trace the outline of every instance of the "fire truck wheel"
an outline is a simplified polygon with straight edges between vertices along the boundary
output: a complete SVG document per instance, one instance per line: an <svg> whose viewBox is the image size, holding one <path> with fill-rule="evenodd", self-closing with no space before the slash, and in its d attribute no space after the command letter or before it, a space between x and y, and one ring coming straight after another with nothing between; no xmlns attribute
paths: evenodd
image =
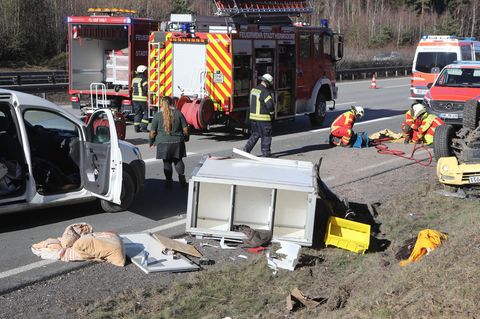
<svg viewBox="0 0 480 319"><path fill-rule="evenodd" d="M435 129L434 138L434 142L433 146L434 150L434 156L437 161L442 157L448 157L453 155L453 152L451 146L453 138L455 134L455 130L453 126L449 125L440 125Z"/></svg>
<svg viewBox="0 0 480 319"><path fill-rule="evenodd" d="M309 116L310 122L312 126L318 126L322 125L325 118L326 110L326 99L323 93L319 92L317 96L317 97L315 105L315 111L314 113L310 113Z"/></svg>
<svg viewBox="0 0 480 319"><path fill-rule="evenodd" d="M464 127L471 130L475 130L477 127L479 123L480 113L480 104L475 98L474 100L470 100L465 103L463 114L463 127Z"/></svg>

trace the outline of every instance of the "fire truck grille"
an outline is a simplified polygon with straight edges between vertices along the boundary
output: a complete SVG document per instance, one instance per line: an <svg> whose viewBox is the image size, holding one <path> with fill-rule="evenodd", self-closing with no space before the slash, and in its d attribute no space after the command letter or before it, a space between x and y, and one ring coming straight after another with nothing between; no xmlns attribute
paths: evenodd
<svg viewBox="0 0 480 319"><path fill-rule="evenodd" d="M453 111L462 111L464 108L464 103L462 102L441 101L433 101L432 104L432 108L436 111L448 111L446 112Z"/></svg>

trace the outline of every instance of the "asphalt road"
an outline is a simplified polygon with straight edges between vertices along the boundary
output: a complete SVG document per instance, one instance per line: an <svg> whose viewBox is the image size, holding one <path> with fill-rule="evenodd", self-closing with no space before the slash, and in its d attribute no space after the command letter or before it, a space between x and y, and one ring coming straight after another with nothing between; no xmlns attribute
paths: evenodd
<svg viewBox="0 0 480 319"><path fill-rule="evenodd" d="M137 232L147 230L162 230L167 235L181 234L184 230L184 221L187 202L187 191L181 188L177 183L172 190L165 190L162 163L154 159L155 150L148 147L146 133L134 133L131 125L127 130L127 140L140 147L147 164L146 190L137 197L130 211L114 214L102 212L98 204L94 202L85 204L33 211L0 216L0 295L44 278L67 272L79 267L83 267L84 263L61 263L41 260L30 251L30 245L49 238L60 237L67 225L79 222L87 222L94 226L94 231ZM361 105L367 111L362 121L356 124L355 130L371 133L386 128L399 132L404 113L411 103L409 99L409 78L393 78L389 79L377 79L378 90L369 89L370 81L347 82L339 83L339 97L336 110L328 113L324 126L312 129L306 116L299 116L294 120L275 124L272 152L280 158L291 158L316 162L323 156L322 175L328 186L335 187L408 164L400 159L384 157L371 150L331 149L326 142L330 123L339 114L353 105ZM204 134L193 135L187 145L188 156L185 162L187 176L191 173L194 167L205 154L220 155L231 155L233 147L242 148L246 140L241 134L235 135L217 128ZM260 154L258 144L252 153ZM407 150L407 145L398 145L398 148Z"/></svg>

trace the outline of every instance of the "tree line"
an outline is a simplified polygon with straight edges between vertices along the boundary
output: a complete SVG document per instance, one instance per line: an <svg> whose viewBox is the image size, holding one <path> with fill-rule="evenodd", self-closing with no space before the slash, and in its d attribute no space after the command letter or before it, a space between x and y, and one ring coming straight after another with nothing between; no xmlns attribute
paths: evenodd
<svg viewBox="0 0 480 319"><path fill-rule="evenodd" d="M345 35L347 55L351 59L355 59L355 55L349 53L388 47L402 48L414 45L423 34L444 34L479 38L480 1L476 0L310 0L315 10L311 16L296 19L308 19L311 24L317 24L323 18L328 18L333 29ZM0 5L0 67L15 67L27 64L32 65L42 64L55 57L59 57L60 61L64 59L67 40L67 16L86 15L89 7L112 7L138 10L137 16L164 20L168 19L170 13L195 13L201 15L211 15L216 11L212 0L125 0L111 1L89 0L1 0Z"/></svg>

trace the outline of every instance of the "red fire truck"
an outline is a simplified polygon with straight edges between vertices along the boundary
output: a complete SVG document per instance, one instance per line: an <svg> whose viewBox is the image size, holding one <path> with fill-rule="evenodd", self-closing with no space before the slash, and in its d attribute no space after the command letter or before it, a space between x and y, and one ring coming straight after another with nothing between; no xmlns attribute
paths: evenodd
<svg viewBox="0 0 480 319"><path fill-rule="evenodd" d="M332 31L328 26L328 20L322 20L320 26L309 26L293 23L291 17L313 12L309 1L300 0L274 1L214 0L217 9L216 16L208 17L185 15L173 15L168 23L163 26L161 31L151 33L149 41L149 107L152 114L159 108L159 97L166 96L177 98L177 106L185 116L189 125L198 130L204 130L213 124L224 124L234 127L246 128L245 122L248 117L250 89L257 84L258 78L266 72L274 76L275 119L293 118L298 114L308 114L313 125L321 125L325 117L327 101L333 101L331 109L335 106L334 100L337 96L335 65L343 56L343 36Z"/></svg>
<svg viewBox="0 0 480 319"><path fill-rule="evenodd" d="M138 65L147 65L148 43L148 38L151 31L158 30L158 22L153 20L133 17L136 11L132 10L110 8L104 9L89 8L90 16L71 16L67 18L68 24L68 63L69 85L68 91L71 96L72 105L75 109L80 107L82 98L87 98L82 102L88 102L96 105L120 108L124 110L131 110L131 97L130 86L131 80Z"/></svg>

